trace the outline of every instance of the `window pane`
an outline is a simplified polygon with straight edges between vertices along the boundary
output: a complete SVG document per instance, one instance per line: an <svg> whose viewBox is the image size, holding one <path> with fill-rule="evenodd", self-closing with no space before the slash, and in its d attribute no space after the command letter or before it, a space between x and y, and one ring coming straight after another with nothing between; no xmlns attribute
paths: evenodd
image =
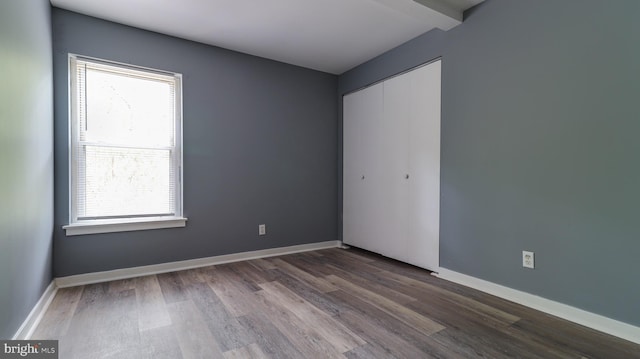
<svg viewBox="0 0 640 359"><path fill-rule="evenodd" d="M129 145L134 145L138 147L168 147L173 145L174 137L174 84L165 81L131 76L124 74L106 72L103 70L87 68L85 81L86 111L86 122L81 131L81 140L85 141Z"/></svg>
<svg viewBox="0 0 640 359"><path fill-rule="evenodd" d="M171 155L170 150L152 150L94 146L84 146L86 163L86 174L84 186L84 198L80 198L81 207L79 213L79 217L88 218L115 216L153 215L173 215L175 211L173 198L174 188L171 173Z"/></svg>
<svg viewBox="0 0 640 359"><path fill-rule="evenodd" d="M180 181L182 152L181 135L181 75L160 70L153 70L112 63L108 61L88 59L71 55L69 61L71 68L71 157L71 173L70 224L103 224L98 219L130 219L161 216L180 217L182 213L182 198ZM108 223L119 223L115 220Z"/></svg>

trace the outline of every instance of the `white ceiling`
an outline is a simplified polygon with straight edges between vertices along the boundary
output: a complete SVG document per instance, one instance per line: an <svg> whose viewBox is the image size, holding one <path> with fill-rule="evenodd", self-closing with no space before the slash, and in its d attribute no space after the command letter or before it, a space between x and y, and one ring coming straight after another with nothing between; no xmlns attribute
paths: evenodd
<svg viewBox="0 0 640 359"><path fill-rule="evenodd" d="M50 0L53 6L132 26L304 67L335 74L340 74L434 28L447 30L461 23L463 11L484 0L141 0Z"/></svg>

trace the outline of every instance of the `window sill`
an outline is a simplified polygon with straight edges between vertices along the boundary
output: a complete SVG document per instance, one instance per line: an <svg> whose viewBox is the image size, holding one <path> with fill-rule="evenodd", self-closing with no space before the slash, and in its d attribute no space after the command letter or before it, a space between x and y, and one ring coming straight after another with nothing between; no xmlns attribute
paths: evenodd
<svg viewBox="0 0 640 359"><path fill-rule="evenodd" d="M66 236L106 233L147 230L158 229L186 227L187 218L179 217L158 217L140 219L142 218L123 220L97 220L70 224L62 227L66 232Z"/></svg>

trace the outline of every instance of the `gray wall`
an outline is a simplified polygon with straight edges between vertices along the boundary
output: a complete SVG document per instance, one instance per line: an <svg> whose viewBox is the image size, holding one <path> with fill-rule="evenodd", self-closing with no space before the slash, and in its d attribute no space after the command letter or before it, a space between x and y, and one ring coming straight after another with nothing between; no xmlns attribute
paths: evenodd
<svg viewBox="0 0 640 359"><path fill-rule="evenodd" d="M337 240L337 137L338 113L336 100L337 76L301 68L112 23L58 9L53 9L55 99L55 193L56 197L54 269L55 277L269 248L333 240ZM184 118L184 211L189 220L186 228L66 237L61 227L68 223L68 155L67 54L72 53L183 73ZM267 235L259 238L257 231L260 223L267 224Z"/></svg>
<svg viewBox="0 0 640 359"><path fill-rule="evenodd" d="M465 23L449 32L433 31L342 75L338 81L341 94L439 56L443 59L440 262L443 267L541 296L635 325L640 325L638 270L640 251L640 159L640 111L638 106L640 93L640 2L633 0L539 0L533 1L489 0L467 13ZM521 250L535 251L536 270L521 268Z"/></svg>
<svg viewBox="0 0 640 359"><path fill-rule="evenodd" d="M53 110L50 6L48 0L26 1L12 1L0 0L0 94L0 338L11 338L16 332L51 281L52 236L53 216Z"/></svg>

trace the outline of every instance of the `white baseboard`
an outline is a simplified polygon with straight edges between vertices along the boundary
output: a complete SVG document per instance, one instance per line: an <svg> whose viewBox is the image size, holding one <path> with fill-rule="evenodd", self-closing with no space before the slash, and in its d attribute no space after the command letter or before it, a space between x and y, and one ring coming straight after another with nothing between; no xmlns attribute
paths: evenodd
<svg viewBox="0 0 640 359"><path fill-rule="evenodd" d="M46 311L53 300L57 292L57 288L53 280L46 289L23 323L13 337L13 340L29 340L34 331L37 327Z"/></svg>
<svg viewBox="0 0 640 359"><path fill-rule="evenodd" d="M315 250L340 247L341 241L327 241L323 242L275 248L231 254L173 262L144 266L89 273L57 278L55 280L57 287L61 288L105 282L115 280L138 277L143 276L177 271L246 260L276 256Z"/></svg>
<svg viewBox="0 0 640 359"><path fill-rule="evenodd" d="M490 282L440 267L437 273L433 273L434 276L488 293L511 301L573 322L632 342L640 344L640 328L632 325L596 314L551 300Z"/></svg>

